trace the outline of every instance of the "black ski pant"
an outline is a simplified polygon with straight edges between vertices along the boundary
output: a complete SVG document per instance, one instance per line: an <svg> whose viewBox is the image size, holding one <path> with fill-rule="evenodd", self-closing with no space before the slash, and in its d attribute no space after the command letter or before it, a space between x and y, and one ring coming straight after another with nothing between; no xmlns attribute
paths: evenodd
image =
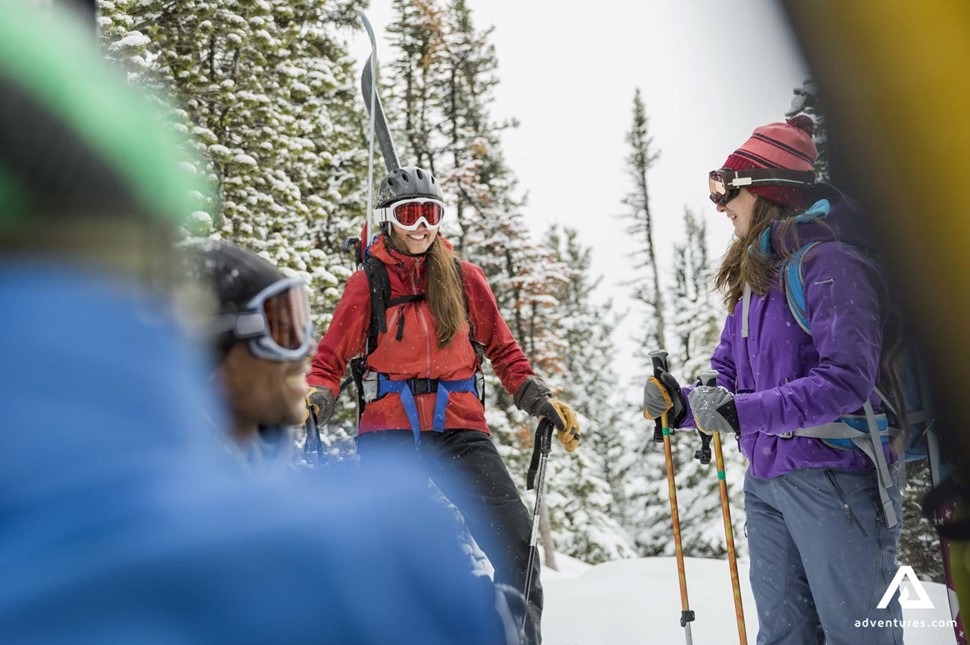
<svg viewBox="0 0 970 645"><path fill-rule="evenodd" d="M412 430L387 430L362 433L358 437L358 450L363 468L377 465L385 459L397 460L404 459L416 460L444 495L459 508L473 537L488 557L495 571L495 583L508 585L523 593L529 556L532 519L490 436L475 430L446 430L442 432L422 432L420 442L416 447ZM538 644L541 640L539 630L543 601L543 595L539 577L540 567L539 558L535 556L528 605L532 619L527 630L529 642Z"/></svg>

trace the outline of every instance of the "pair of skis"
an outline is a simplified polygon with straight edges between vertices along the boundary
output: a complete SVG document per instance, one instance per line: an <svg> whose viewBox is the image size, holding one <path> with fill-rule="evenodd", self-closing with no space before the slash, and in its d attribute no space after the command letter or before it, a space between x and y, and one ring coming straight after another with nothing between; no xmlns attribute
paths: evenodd
<svg viewBox="0 0 970 645"><path fill-rule="evenodd" d="M367 211L366 236L368 241L374 232L373 209L374 161L374 138L378 141L388 174L401 167L386 119L380 98L378 94L375 80L377 76L377 44L373 29L365 14L357 12L371 44L371 55L361 74L361 89L370 118L368 153Z"/></svg>

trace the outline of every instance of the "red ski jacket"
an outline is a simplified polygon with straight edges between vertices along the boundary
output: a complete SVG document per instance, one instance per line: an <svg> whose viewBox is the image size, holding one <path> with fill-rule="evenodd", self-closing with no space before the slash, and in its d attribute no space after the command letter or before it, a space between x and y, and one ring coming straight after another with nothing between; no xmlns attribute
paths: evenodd
<svg viewBox="0 0 970 645"><path fill-rule="evenodd" d="M394 380L417 378L448 380L465 380L475 375L476 357L465 325L446 347L438 347L434 321L427 299L387 307L387 333L379 333L376 348L367 359L369 369L386 375ZM326 387L337 397L341 378L350 359L364 352L370 317L370 298L368 281L364 271L357 271L349 279L326 334L318 345L307 380L309 386ZM485 354L506 390L513 396L527 377L534 375L528 360L515 340L499 311L496 300L481 268L463 260L461 266L466 299L476 341L483 345ZM386 246L382 235L370 248L370 253L386 265L392 298L425 293L425 258L398 252ZM358 432L412 428L398 394L391 393L366 404ZM472 429L488 433L483 406L474 392L452 392L448 400L444 428L449 429ZM436 393L415 395L421 431L431 431ZM402 340L396 338L402 316L404 320Z"/></svg>

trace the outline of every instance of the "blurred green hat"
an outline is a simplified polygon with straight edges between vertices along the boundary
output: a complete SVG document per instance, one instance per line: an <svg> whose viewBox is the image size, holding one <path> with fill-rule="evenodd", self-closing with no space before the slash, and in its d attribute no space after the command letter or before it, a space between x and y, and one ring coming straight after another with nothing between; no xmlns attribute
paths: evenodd
<svg viewBox="0 0 970 645"><path fill-rule="evenodd" d="M127 84L119 70L112 69L102 58L92 30L56 7L37 8L22 2L5 3L0 26L0 233L36 216L67 218L130 215L149 218L173 228L184 223L193 211L201 209L198 196L211 197L215 191L202 172L192 173L182 165L186 162L203 170L202 160L194 159L183 135L163 126L149 100Z"/></svg>

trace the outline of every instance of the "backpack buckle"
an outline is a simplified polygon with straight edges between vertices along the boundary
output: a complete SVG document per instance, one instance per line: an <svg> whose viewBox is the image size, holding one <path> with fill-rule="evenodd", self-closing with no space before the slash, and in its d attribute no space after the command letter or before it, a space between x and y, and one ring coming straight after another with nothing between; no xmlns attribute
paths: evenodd
<svg viewBox="0 0 970 645"><path fill-rule="evenodd" d="M408 380L408 386L414 396L432 393L437 392L438 386L438 381L435 379L422 379L417 378Z"/></svg>

